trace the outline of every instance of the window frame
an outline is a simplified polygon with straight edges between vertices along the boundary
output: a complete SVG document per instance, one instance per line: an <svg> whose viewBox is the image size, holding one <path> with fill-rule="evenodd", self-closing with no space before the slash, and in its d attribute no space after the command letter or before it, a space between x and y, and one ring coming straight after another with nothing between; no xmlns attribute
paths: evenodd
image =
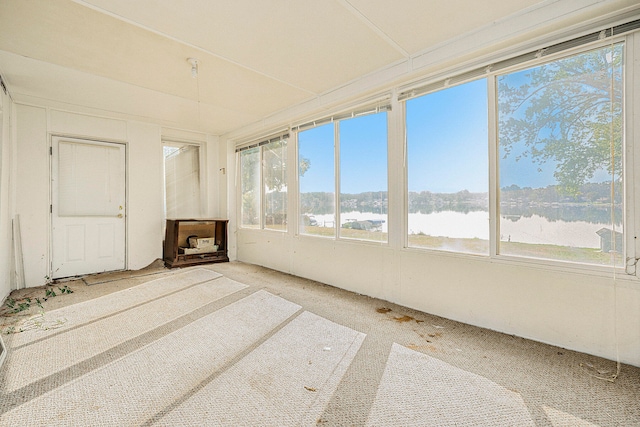
<svg viewBox="0 0 640 427"><path fill-rule="evenodd" d="M262 191L261 184L262 186L262 149L259 147L250 147L249 149L237 152L238 162L239 166L238 171L239 176L238 181L239 186L238 197L238 224L239 228L247 229L251 230L262 229ZM247 227L243 222L243 183L242 178L243 174L242 163L242 156L248 154L246 153L254 148L258 148L258 159L257 163L258 175L258 185L259 191L257 192L258 220L257 227Z"/></svg>
<svg viewBox="0 0 640 427"><path fill-rule="evenodd" d="M260 207L261 229L263 230L274 231L284 233L288 232L289 226L288 213L289 182L288 176L289 172L287 169L289 165L288 148L291 139L289 135L287 138L281 138L277 140L269 140L268 143L260 145ZM270 145L279 141L286 141L281 148L285 156L284 169L284 174L288 177L285 181L286 195L284 199L285 203L284 216L284 228L280 229L273 227L267 227L266 220L267 213L266 211L267 199L266 195L265 170L266 166L265 155L265 149Z"/></svg>
<svg viewBox="0 0 640 427"><path fill-rule="evenodd" d="M338 143L336 133L337 132L334 120L330 120L309 126L302 130L298 129L294 131L295 135L296 169L296 196L297 200L296 207L296 221L295 234L301 236L316 238L335 240L337 239L337 225L339 220L338 213L338 206L336 206L336 191L338 188L337 180L339 175L338 166L335 165L338 158ZM329 236L319 234L305 233L301 231L301 219L303 214L302 209L302 199L300 189L300 149L299 145L300 139L300 133L306 131L330 124L332 128L333 146L333 177L334 221L333 234Z"/></svg>
<svg viewBox="0 0 640 427"><path fill-rule="evenodd" d="M608 275L613 271L624 276L629 275L637 275L637 271L629 272L627 261L623 265L599 264L567 260L530 257L499 253L500 239L500 177L499 173L500 155L498 133L498 87L497 80L501 76L526 70L591 51L622 43L623 61L622 73L623 77L622 92L623 99L622 106L623 129L622 134L622 177L623 181L622 200L622 227L624 231L624 241L623 256L625 260L635 259L637 253L629 241L635 234L635 225L629 215L633 210L637 201L628 190L633 184L629 179L629 171L633 171L634 163L633 156L628 153L633 150L634 141L629 139L634 125L631 106L629 104L629 94L633 94L632 79L628 79L629 73L633 74L633 55L628 46L633 44L632 38L640 38L640 30L630 34L610 37L605 40L588 43L538 58L522 62L490 73L491 89L490 96L494 98L490 111L490 129L492 154L490 160L490 175L493 181L489 191L494 193L491 207L496 211L490 218L493 230L491 236L491 258L498 260L525 265L536 265L561 269L577 269L598 272Z"/></svg>
<svg viewBox="0 0 640 427"><path fill-rule="evenodd" d="M492 213L491 209L492 205L491 166L492 146L491 131L491 101L489 94L491 87L492 76L488 75L481 75L477 76L471 76L465 79L461 79L454 84L449 84L444 81L444 86L440 87L435 84L434 88L406 98L401 101L402 109L402 119L404 134L404 141L403 145L404 157L404 223L403 248L410 250L414 250L465 256L488 258L493 254L492 249L492 232L491 223ZM489 236L487 243L489 250L485 253L479 253L448 250L436 247L416 246L410 245L409 222L409 153L409 145L407 119L407 102L411 100L442 92L452 88L460 87L466 84L479 81L480 80L486 80L486 103L488 124L487 125L487 175L487 186L489 225L487 229Z"/></svg>
<svg viewBox="0 0 640 427"><path fill-rule="evenodd" d="M515 58L527 57L527 60L518 61L494 71L490 65L482 68L461 73L454 77L441 80L430 80L419 84L407 85L398 92L397 100L401 107L403 131L404 200L403 213L406 218L408 214L408 175L406 109L405 101L482 78L487 78L489 168L488 172L489 190L489 256L460 252L445 251L434 248L427 248L408 246L408 221L404 219L402 249L411 252L433 253L446 256L487 259L493 262L524 266L532 266L563 271L586 271L596 275L610 276L612 271L622 277L638 276L637 264L640 253L640 243L634 237L640 227L640 218L634 220L634 212L640 211L640 186L634 186L633 179L634 166L640 165L640 147L634 147L637 142L633 140L634 128L640 127L640 105L636 105L635 117L633 103L640 104L640 94L634 92L634 81L640 80L640 30L635 30L629 33L608 36L604 39L585 43L544 55L545 50L541 49L533 53L527 52ZM499 168L497 82L498 76L531 68L592 50L613 45L619 43L623 43L623 148L623 188L622 192L623 204L622 224L625 236L624 243L625 264L621 266L577 262L573 261L526 257L499 253ZM513 62L508 57L502 63Z"/></svg>
<svg viewBox="0 0 640 427"><path fill-rule="evenodd" d="M266 200L265 194L264 171L265 167L264 160L264 147L274 142L285 140L284 148L287 158L285 165L285 169L290 166L289 151L289 146L292 141L292 136L290 132L285 132L269 138L263 138L256 140L262 142L254 142L238 146L235 151L236 159L236 186L237 190L236 199L237 206L236 213L238 228L244 230L263 231L281 233L288 233L290 229L289 212L289 203L290 183L289 174L288 170L286 184L287 190L285 214L287 218L284 229L270 228L265 227L265 218L266 212L265 208ZM242 199L243 195L242 188L242 153L253 148L258 148L259 158L258 165L259 182L258 203L259 211L258 213L259 223L257 227L249 227L243 226L242 217Z"/></svg>
<svg viewBox="0 0 640 427"><path fill-rule="evenodd" d="M342 236L341 218L342 214L341 203L341 162L340 151L341 147L340 136L340 125L342 121L375 114L385 114L386 139L386 181L387 203L389 199L390 176L389 171L390 128L392 107L386 102L384 105L355 110L349 110L349 112L319 120L295 127L293 131L295 135L296 175L296 196L297 200L296 207L296 236L300 236L340 241L354 242L368 244L390 246L389 227L385 241ZM333 130L334 156L334 203L335 209L334 213L335 223L333 235L329 236L300 232L300 220L302 213L300 191L299 162L300 158L299 147L299 133L325 125L331 123ZM389 226L389 209L387 204L387 227Z"/></svg>
<svg viewBox="0 0 640 427"><path fill-rule="evenodd" d="M339 235L339 224L333 236L324 238L359 244L386 245L403 252L426 253L466 260L472 259L516 266L587 274L596 276L630 278L638 275L636 266L640 252L640 241L634 237L640 228L640 216L634 214L640 211L640 186L633 183L634 175L640 175L634 168L640 166L640 144L634 138L634 128L640 130L640 94L634 87L634 82L640 81L640 20L613 27L587 28L580 34L565 34L564 38L549 38L544 42L494 57L489 57L447 73L429 76L394 88L389 92L379 93L375 102L384 102L387 106L387 156L388 235L386 242L344 238ZM563 260L524 257L498 253L500 208L497 90L497 76L526 69L619 42L623 43L623 157L623 213L622 218L625 236L624 247L626 263L621 267ZM489 161L488 175L489 211L489 256L408 246L408 193L406 119L406 100L480 78L486 78L487 84L488 149ZM287 231L291 237L323 237L317 235L300 233L300 191L298 134L301 130L353 116L355 106L333 115L290 128L288 156L288 218ZM339 150L334 153L334 181L337 225L340 219L340 171ZM390 173L392 167L402 168L400 173ZM265 217L261 212L261 231Z"/></svg>

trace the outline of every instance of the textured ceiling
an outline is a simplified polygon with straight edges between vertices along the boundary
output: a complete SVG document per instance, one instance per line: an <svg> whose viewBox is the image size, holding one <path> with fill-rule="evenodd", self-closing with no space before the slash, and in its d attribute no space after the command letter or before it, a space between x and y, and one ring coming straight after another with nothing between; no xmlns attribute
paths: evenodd
<svg viewBox="0 0 640 427"><path fill-rule="evenodd" d="M523 13L556 2L533 0L401 0L84 0L0 0L0 71L15 99L39 99L142 118L173 126L201 130L217 134L229 132L348 84L364 76L409 59L417 54ZM197 57L200 63L198 79L191 78L188 57Z"/></svg>

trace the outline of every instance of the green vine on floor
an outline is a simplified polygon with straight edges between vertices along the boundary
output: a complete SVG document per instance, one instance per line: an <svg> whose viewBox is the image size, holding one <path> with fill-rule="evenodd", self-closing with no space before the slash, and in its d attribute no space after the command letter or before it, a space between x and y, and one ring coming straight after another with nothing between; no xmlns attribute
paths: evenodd
<svg viewBox="0 0 640 427"><path fill-rule="evenodd" d="M56 292L54 291L53 287L47 287L45 290L45 295L42 299L38 298L33 299L29 297L22 298L17 300L10 297L5 301L5 306L9 308L9 313L17 313L31 309L32 302L42 309L43 309L42 302L45 302L49 299L57 296ZM62 287L58 287L60 294L70 294L74 291L66 285Z"/></svg>
<svg viewBox="0 0 640 427"><path fill-rule="evenodd" d="M57 287L58 291L57 293L53 287L46 287L44 297L27 297L16 299L9 297L6 299L5 304L6 309L5 313L10 315L28 311L34 306L38 307L42 310L44 310L43 303L50 299L59 295L70 294L74 291L66 285L61 287ZM17 329L13 325L4 331L5 334L11 334L23 331L23 328Z"/></svg>

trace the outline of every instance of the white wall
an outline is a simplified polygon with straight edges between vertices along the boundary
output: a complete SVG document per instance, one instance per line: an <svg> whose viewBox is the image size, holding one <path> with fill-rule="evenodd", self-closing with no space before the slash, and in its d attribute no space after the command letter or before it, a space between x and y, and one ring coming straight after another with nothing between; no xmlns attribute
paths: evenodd
<svg viewBox="0 0 640 427"><path fill-rule="evenodd" d="M227 178L227 188L225 192L225 199L224 212L229 221L228 226L228 256L231 261L237 260L238 230L237 224L238 210L236 206L237 190L239 185L236 180L237 174L237 160L235 150L235 145L233 141L226 141L226 143L220 143L220 155L221 159L225 159Z"/></svg>
<svg viewBox="0 0 640 427"><path fill-rule="evenodd" d="M208 135L205 147L207 180L208 184L207 190L208 198L208 203L207 210L210 218L227 218L226 212L221 209L227 209L224 201L226 196L226 160L223 156L221 161L219 146L219 140L218 136ZM223 174L222 168L225 168Z"/></svg>
<svg viewBox="0 0 640 427"><path fill-rule="evenodd" d="M61 135L92 139L126 142L127 148L127 269L139 269L162 257L163 225L163 164L162 141L163 133L170 135L192 135L187 131L174 131L155 124L97 116L60 110L53 107L16 104L14 121L16 130L16 180L10 187L15 191L16 205L13 213L20 216L26 287L45 285L50 275L50 216L49 212L50 196L49 148L51 135ZM218 207L207 199L204 204L214 210ZM217 151L215 138L211 143L213 152ZM4 217L0 217L0 224L4 227ZM5 244L3 239L0 255ZM207 138L201 135L203 142Z"/></svg>
<svg viewBox="0 0 640 427"><path fill-rule="evenodd" d="M12 273L12 239L11 202L10 181L12 161L12 152L13 146L11 128L12 103L10 97L0 90L0 304L15 285Z"/></svg>
<svg viewBox="0 0 640 427"><path fill-rule="evenodd" d="M239 229L237 233L237 256L239 260L264 266L452 319L616 360L618 352L623 362L640 366L640 289L637 279L617 277L615 286L613 277L599 276L569 269L559 270L537 267L520 262L501 262L488 259L406 249L397 249L375 245L302 236L291 236L285 233Z"/></svg>
<svg viewBox="0 0 640 427"><path fill-rule="evenodd" d="M128 197L127 248L127 268L133 270L142 268L158 258L162 258L163 224L164 218L163 183L163 159L160 128L155 125L136 122L128 122Z"/></svg>
<svg viewBox="0 0 640 427"><path fill-rule="evenodd" d="M14 213L20 216L20 230L23 253L14 255L22 258L24 263L25 275L24 281L27 286L37 286L45 284L50 273L49 268L49 207L50 203L49 178L49 143L47 137L47 108L29 106L17 104L14 120L16 129L16 181L13 185L16 193L16 204Z"/></svg>

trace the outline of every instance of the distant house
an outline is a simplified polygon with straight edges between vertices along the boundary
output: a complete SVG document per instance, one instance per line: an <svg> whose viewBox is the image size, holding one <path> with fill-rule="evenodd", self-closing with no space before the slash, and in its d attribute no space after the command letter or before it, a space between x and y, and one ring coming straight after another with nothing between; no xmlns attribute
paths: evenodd
<svg viewBox="0 0 640 427"><path fill-rule="evenodd" d="M605 227L606 228L602 228L596 232L600 238L600 248L602 252L609 252L613 251L620 252L623 247L622 233ZM612 236L615 235L615 247L613 247L613 240Z"/></svg>

